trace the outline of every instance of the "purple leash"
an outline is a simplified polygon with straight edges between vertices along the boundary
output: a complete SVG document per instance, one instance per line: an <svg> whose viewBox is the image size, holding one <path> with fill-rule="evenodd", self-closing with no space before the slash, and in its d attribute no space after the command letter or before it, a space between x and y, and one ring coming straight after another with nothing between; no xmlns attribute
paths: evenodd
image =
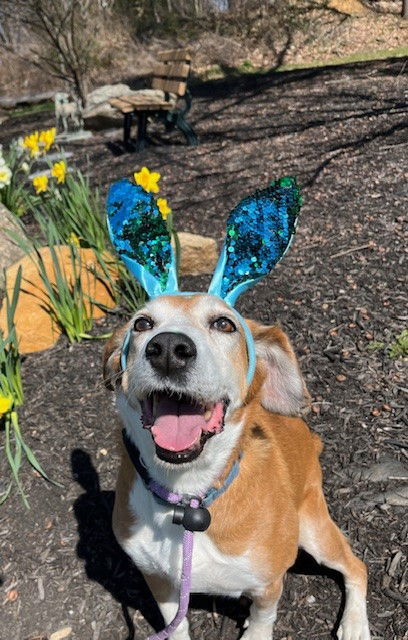
<svg viewBox="0 0 408 640"><path fill-rule="evenodd" d="M182 545L182 569L180 585L179 604L177 612L173 620L160 632L150 635L146 640L166 640L177 628L186 616L188 609L191 586L192 561L194 537L194 531L206 531L210 525L211 517L207 507L218 497L224 493L238 474L241 455L232 467L222 487L218 489L212 488L207 491L205 495L193 496L185 496L170 491L150 477L137 448L123 429L123 440L128 454L130 458L146 487L163 502L174 506L173 523L183 525L184 529Z"/></svg>
<svg viewBox="0 0 408 640"><path fill-rule="evenodd" d="M183 534L182 553L183 556L178 610L174 618L163 630L148 637L147 640L166 640L177 628L182 621L187 615L191 585L192 560L194 536L194 532L186 529ZM194 498L190 502L190 507L194 508L198 508L199 504L199 500ZM177 502L180 502L180 496L177 496ZM176 496L176 494L169 493L169 496ZM165 500L166 498L158 496Z"/></svg>

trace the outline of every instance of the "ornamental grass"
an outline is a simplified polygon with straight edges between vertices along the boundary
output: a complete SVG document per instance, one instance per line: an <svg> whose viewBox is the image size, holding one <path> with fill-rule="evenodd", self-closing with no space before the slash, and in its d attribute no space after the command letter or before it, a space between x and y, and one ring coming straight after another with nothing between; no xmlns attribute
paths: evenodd
<svg viewBox="0 0 408 640"><path fill-rule="evenodd" d="M37 191L37 197L32 196L30 208L45 236L50 220L55 227L62 242L69 243L76 240L81 247L91 248L103 252L109 245L109 241L106 226L103 219L101 199L98 190L90 187L89 182L79 170L68 171L65 160L52 165L51 174L53 179L49 181L45 190ZM38 179L47 176L39 176Z"/></svg>
<svg viewBox="0 0 408 640"><path fill-rule="evenodd" d="M5 299L7 320L7 332L5 336L0 329L0 433L4 442L4 449L11 473L10 481L6 481L6 488L0 496L0 504L4 503L10 494L14 482L26 507L30 507L20 477L20 471L24 457L45 480L50 480L33 452L24 439L20 430L18 412L24 400L23 388L21 376L21 360L18 347L18 343L14 319L21 286L22 271L20 266L16 279L11 299L7 290L7 282Z"/></svg>

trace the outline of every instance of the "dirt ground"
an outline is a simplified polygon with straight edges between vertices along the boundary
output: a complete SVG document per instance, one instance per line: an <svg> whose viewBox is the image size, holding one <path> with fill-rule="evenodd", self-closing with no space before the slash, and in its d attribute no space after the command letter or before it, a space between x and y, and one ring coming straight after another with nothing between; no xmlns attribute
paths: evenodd
<svg viewBox="0 0 408 640"><path fill-rule="evenodd" d="M265 281L241 298L240 312L266 323L280 322L293 341L314 405L307 421L326 443L322 456L325 492L331 513L369 569L369 612L373 639L407 640L408 531L407 512L402 493L407 491L408 462L406 361L390 359L385 349L369 350L373 340L391 342L407 324L406 259L407 152L407 79L404 59L338 68L300 71L197 86L191 120L200 138L200 147L187 147L178 133L166 133L158 126L152 127L153 144L142 154L121 153L120 131L72 147L78 167L92 170L93 181L105 192L108 184L145 165L162 173L162 192L174 209L179 229L207 234L221 242L226 215L239 199L272 178L286 174L297 175L304 192L304 204L297 237L285 260ZM71 627L71 640L109 640L142 639L161 621L138 573L115 543L110 524L117 463L115 419L111 396L101 382L102 341L91 341L70 347L63 338L54 349L25 358L23 370L26 400L20 419L24 434L51 476L63 484L63 490L43 482L26 465L21 476L32 508L27 512L15 493L0 510L0 563L1 640L43 640L62 627ZM276 625L277 640L312 640L331 637L342 608L342 587L338 575L319 568L303 555L287 578ZM236 639L246 605L194 597L190 614L193 640ZM14 119L0 128L2 140L52 122L47 115L40 120ZM393 462L388 481L374 464ZM185 281L185 287L204 288L207 278ZM108 316L99 329L105 331L120 320Z"/></svg>

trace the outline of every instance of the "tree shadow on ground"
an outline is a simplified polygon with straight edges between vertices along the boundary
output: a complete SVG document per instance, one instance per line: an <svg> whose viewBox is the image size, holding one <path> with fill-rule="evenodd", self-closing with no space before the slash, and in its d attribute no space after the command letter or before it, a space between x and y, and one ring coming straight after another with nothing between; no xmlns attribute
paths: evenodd
<svg viewBox="0 0 408 640"><path fill-rule="evenodd" d="M302 186L311 187L327 167L341 156L360 153L370 144L385 140L388 145L401 144L406 133L407 103L393 95L382 97L381 102L366 80L372 75L399 77L404 69L404 61L396 58L385 61L359 62L335 66L293 70L277 73L273 70L262 73L236 73L224 68L225 78L219 80L197 81L192 87L193 95L198 98L198 109L189 113L189 120L200 138L199 164L203 166L211 166L215 155L220 154L220 144L227 145L245 144L246 165L251 166L262 149L267 153L274 153L274 140L297 135L299 157L303 168L297 171ZM160 156L162 170L166 171L166 163L181 166L188 165L189 153L177 153L177 149L183 149L186 143L178 131L168 136L159 126L154 126L152 140L152 152L157 153L162 148L171 152L168 158ZM222 166L222 179L227 191L230 183L234 193L237 176L228 171L228 164ZM320 138L319 153L313 142ZM240 166L237 173L243 173Z"/></svg>
<svg viewBox="0 0 408 640"><path fill-rule="evenodd" d="M164 624L158 608L141 574L116 541L111 524L114 499L114 492L101 490L98 474L88 453L80 449L74 449L71 455L71 465L74 480L85 490L76 500L73 507L78 529L77 556L85 561L85 569L87 577L103 586L121 606L128 632L125 640L134 640L135 629L129 609L139 610L145 620L157 631L163 628ZM203 595L196 595L191 597L191 609L197 609L227 617L235 621L238 628L243 629L243 624L249 612L250 601L246 598L238 600L214 598ZM340 574L320 566L307 554L301 550L294 566L290 569L290 573L306 575L320 575L334 579L343 593L344 603L344 590ZM336 629L344 607L343 603L334 629ZM224 627L221 623L220 638Z"/></svg>

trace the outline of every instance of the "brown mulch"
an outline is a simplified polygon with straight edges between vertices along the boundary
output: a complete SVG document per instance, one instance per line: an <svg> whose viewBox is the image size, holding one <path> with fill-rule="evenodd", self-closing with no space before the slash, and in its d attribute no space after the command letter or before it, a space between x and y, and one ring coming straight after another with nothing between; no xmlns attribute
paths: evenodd
<svg viewBox="0 0 408 640"><path fill-rule="evenodd" d="M239 307L244 314L267 323L280 322L294 342L303 372L314 402L308 421L326 444L322 457L325 490L330 510L356 551L368 564L370 575L368 603L373 639L407 640L408 523L406 507L382 503L387 490L396 498L407 483L400 479L376 482L364 478L364 470L379 462L392 460L408 466L406 361L390 359L384 349L370 351L367 346L375 340L389 342L406 327L407 317L405 221L407 160L406 60L399 60L337 68L300 71L197 86L191 119L202 142L198 148L186 147L178 133L166 133L158 126L152 127L153 145L140 155L121 153L120 132L74 147L76 163L105 191L109 183L145 165L162 173L162 191L176 211L178 229L209 234L221 242L226 215L242 196L282 174L298 175L305 201L296 241L284 261L269 278L241 299ZM22 476L32 510L26 511L15 493L0 510L0 563L1 640L31 640L69 625L74 640L124 640L132 637L133 617L136 640L143 640L151 629L144 619L161 624L138 573L113 540L110 522L117 463L112 398L101 384L101 344L98 340L69 347L63 338L54 349L25 358L23 369L26 397L20 423L29 442L51 476L64 484L63 490L43 482L25 465ZM342 587L337 575L319 568L303 555L287 579L276 626L276 638L283 640L330 638L342 605ZM193 638L234 640L244 607L234 603L194 597L191 613ZM0 136L5 139L52 122L17 118L0 127ZM185 282L186 287L204 287L206 277ZM108 316L99 329L113 327L117 320Z"/></svg>

